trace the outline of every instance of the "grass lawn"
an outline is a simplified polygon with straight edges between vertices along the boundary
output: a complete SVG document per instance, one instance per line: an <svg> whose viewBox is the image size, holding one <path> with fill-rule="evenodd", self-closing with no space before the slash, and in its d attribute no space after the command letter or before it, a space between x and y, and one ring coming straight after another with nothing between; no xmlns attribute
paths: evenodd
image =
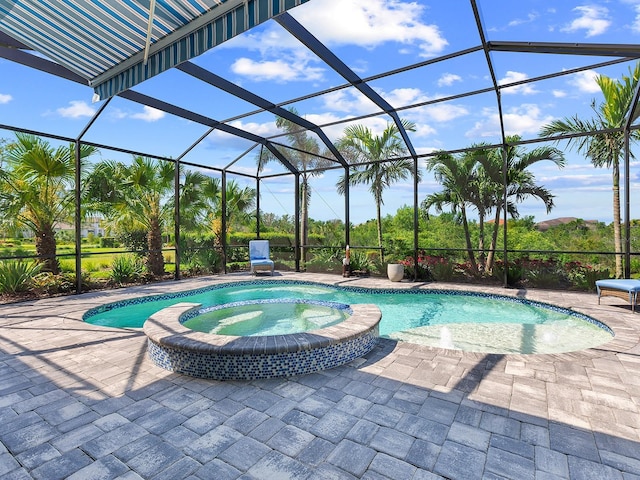
<svg viewBox="0 0 640 480"><path fill-rule="evenodd" d="M120 248L116 247L106 248L101 247L95 244L83 244L81 248L82 256L82 271L89 273L91 277L98 279L105 279L109 277L112 263L115 257L126 252L126 248ZM36 254L35 245L31 239L4 239L0 241L0 257L25 256ZM57 244L57 255L64 255L59 258L61 268L63 272L75 272L75 244L63 243ZM168 272L175 272L175 251L169 251L162 252L165 260L165 270Z"/></svg>

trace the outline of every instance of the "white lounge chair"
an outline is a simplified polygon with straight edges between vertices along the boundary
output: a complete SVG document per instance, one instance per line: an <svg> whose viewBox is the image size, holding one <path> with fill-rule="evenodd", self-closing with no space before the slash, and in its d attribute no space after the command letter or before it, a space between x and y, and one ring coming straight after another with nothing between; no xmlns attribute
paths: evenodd
<svg viewBox="0 0 640 480"><path fill-rule="evenodd" d="M249 242L249 248L250 270L252 274L256 274L258 269L262 270L265 269L270 269L271 274L273 277L274 269L274 262L270 258L269 240L253 240Z"/></svg>

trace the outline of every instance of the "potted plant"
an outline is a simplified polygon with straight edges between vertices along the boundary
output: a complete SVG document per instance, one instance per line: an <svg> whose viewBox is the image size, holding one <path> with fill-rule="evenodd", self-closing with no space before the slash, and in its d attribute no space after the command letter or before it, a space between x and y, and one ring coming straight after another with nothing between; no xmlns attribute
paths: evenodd
<svg viewBox="0 0 640 480"><path fill-rule="evenodd" d="M402 280L404 276L404 265L401 260L397 257L389 257L387 260L387 275L390 281L394 282L398 282Z"/></svg>

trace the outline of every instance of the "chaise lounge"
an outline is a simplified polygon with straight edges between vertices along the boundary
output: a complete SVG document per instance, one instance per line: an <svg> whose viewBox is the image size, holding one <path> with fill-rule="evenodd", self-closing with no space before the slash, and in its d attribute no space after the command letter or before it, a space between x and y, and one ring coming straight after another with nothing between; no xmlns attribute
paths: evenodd
<svg viewBox="0 0 640 480"><path fill-rule="evenodd" d="M269 248L269 240L251 240L249 243L249 250L250 270L252 274L256 274L258 270L267 269L265 270L270 270L272 277L274 273L274 261L270 259Z"/></svg>
<svg viewBox="0 0 640 480"><path fill-rule="evenodd" d="M598 296L598 304L600 304L600 298L603 296L612 296L624 299L629 302L633 311L635 311L635 305L637 304L638 294L640 291L640 280L630 279L606 279L604 280L597 280L596 285Z"/></svg>

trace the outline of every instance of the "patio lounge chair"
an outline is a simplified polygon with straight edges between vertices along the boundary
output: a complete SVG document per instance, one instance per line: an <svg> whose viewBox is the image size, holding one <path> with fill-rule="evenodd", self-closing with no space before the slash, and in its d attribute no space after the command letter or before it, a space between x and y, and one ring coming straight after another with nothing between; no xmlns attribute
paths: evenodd
<svg viewBox="0 0 640 480"><path fill-rule="evenodd" d="M253 240L249 242L249 248L250 270L252 274L256 274L258 269L270 269L271 274L273 277L274 269L274 263L269 256L269 240Z"/></svg>
<svg viewBox="0 0 640 480"><path fill-rule="evenodd" d="M598 304L600 304L600 296L614 296L628 301L631 305L632 311L635 311L635 305L637 304L638 294L640 291L640 280L630 279L607 279L603 280L597 280L596 285L598 296Z"/></svg>

